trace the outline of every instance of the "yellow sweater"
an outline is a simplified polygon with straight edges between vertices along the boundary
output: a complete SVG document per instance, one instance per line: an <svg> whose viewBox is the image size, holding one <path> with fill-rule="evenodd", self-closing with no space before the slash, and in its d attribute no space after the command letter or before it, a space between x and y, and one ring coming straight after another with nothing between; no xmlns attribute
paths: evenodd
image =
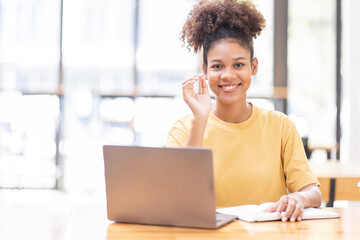
<svg viewBox="0 0 360 240"><path fill-rule="evenodd" d="M263 110L254 105L252 115L246 121L234 124L225 122L217 118L214 114L210 113L203 140L203 147L211 148L213 153L214 172L217 207L222 207L249 204L259 204L265 202L277 202L282 195L297 191L308 184L319 183L317 179L310 170L301 139L293 122L285 115L276 111ZM189 114L175 122L169 133L166 146L171 147L185 146L187 141L192 122L193 115Z"/></svg>

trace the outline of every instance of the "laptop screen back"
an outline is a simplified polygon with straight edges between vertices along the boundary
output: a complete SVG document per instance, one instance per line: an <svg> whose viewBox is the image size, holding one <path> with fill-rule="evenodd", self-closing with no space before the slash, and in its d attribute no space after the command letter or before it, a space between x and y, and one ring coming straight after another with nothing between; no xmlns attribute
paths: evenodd
<svg viewBox="0 0 360 240"><path fill-rule="evenodd" d="M105 173L107 198L108 218L115 221L132 223L211 228L215 226L215 201L212 160L212 155L210 149L190 148L164 148L121 146L104 146Z"/></svg>

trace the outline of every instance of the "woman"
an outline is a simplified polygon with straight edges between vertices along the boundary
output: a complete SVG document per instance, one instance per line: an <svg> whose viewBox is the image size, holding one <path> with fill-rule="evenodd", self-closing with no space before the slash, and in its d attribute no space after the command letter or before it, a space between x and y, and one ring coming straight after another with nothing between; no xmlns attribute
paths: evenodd
<svg viewBox="0 0 360 240"><path fill-rule="evenodd" d="M203 67L204 75L196 75L183 82L182 87L184 100L190 108L192 113L178 120L170 130L167 142L167 147L190 146L208 147L212 149L213 155L217 206L222 207L246 204L259 204L265 202L277 202L266 210L279 213L285 211L283 221L301 221L303 209L307 207L317 207L321 205L321 194L318 188L318 181L309 168L301 140L294 124L287 116L279 112L260 109L247 101L247 92L251 84L251 77L257 74L258 66L258 59L254 57L253 38L259 35L265 26L265 20L262 15L250 1L239 2L234 0L212 1L200 0L190 13L182 31L182 39L196 52L203 48ZM201 94L196 94L193 85L201 79L205 79L201 83ZM215 95L215 102L211 104L208 85Z"/></svg>

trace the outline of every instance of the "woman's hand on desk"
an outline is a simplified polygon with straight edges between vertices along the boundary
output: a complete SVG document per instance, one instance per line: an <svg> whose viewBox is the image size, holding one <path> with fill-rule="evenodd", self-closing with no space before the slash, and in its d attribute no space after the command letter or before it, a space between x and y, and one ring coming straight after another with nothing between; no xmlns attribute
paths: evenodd
<svg viewBox="0 0 360 240"><path fill-rule="evenodd" d="M284 214L281 220L284 222L289 220L293 222L296 221L301 221L304 209L304 205L301 194L297 192L287 195L283 195L278 202L271 206L267 209L265 211L278 213L279 215L283 212L285 213Z"/></svg>
<svg viewBox="0 0 360 240"><path fill-rule="evenodd" d="M293 222L296 221L301 221L304 209L308 207L320 207L322 199L320 190L316 184L309 184L301 189L297 192L287 195L283 195L278 202L271 206L264 211L272 212L276 212L279 214L285 212L281 220L283 221L287 221L289 220Z"/></svg>

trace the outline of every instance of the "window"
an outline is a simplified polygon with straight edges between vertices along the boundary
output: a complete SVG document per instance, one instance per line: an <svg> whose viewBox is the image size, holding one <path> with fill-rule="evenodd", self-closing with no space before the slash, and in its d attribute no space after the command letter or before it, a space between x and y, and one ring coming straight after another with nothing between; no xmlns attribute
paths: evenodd
<svg viewBox="0 0 360 240"><path fill-rule="evenodd" d="M191 8L196 2L195 0L176 0L172 1L162 0L143 0L140 5L139 38L139 45L137 51L137 67L139 71L138 87L138 91L143 94L164 95L176 95L181 93L181 82L197 73L199 70L198 56L193 53L188 51L186 47L181 47L180 34L182 27Z"/></svg>
<svg viewBox="0 0 360 240"><path fill-rule="evenodd" d="M308 137L310 147L336 147L336 98L335 82L336 72L336 35L335 17L336 1L331 1L323 0L314 2L309 0L303 1L290 0L289 5L288 49L288 54L289 112L291 116L298 120L298 126L300 132L304 137Z"/></svg>
<svg viewBox="0 0 360 240"><path fill-rule="evenodd" d="M56 183L57 171L55 160L56 148L55 136L56 132L59 115L59 100L57 96L51 95L24 95L17 91L4 91L0 93L0 159L0 187L11 188L54 188Z"/></svg>
<svg viewBox="0 0 360 240"><path fill-rule="evenodd" d="M181 98L181 82L199 72L199 56L181 46L180 33L188 13L197 0L176 0L172 1L160 0L121 0L64 1L63 7L62 42L60 42L61 1L57 0L2 0L0 7L0 89L5 89L0 94L0 111L8 114L0 116L0 187L30 187L49 188L54 187L55 180L64 177L65 187L71 191L85 190L90 195L102 188L103 174L102 144L129 144L155 146L165 145L168 130L175 120L191 111ZM250 96L260 96L272 90L273 80L273 1L265 0L255 0L254 2L267 20L267 26L263 33L255 40L255 54L260 62L258 74L253 79ZM255 103L272 109L272 103L263 99L251 99ZM63 69L60 76L60 59ZM60 56L60 43L63 51ZM42 151L42 147L48 150Z"/></svg>
<svg viewBox="0 0 360 240"><path fill-rule="evenodd" d="M273 86L273 60L274 56L273 51L274 42L273 39L274 29L273 25L274 19L273 13L274 9L274 1L264 0L256 0L253 1L257 8L263 15L266 21L266 26L261 34L254 42L255 57L257 57L259 61L259 69L257 75L253 78L252 85L249 90L249 96L253 95L258 96L267 95L272 92Z"/></svg>
<svg viewBox="0 0 360 240"><path fill-rule="evenodd" d="M55 136L59 117L59 98L54 94L58 87L59 39L60 8L59 1L55 0L40 1L36 0L23 1L11 0L2 0L0 6L0 89L0 187L11 188L54 188L56 184L57 170L55 158L56 150Z"/></svg>
<svg viewBox="0 0 360 240"><path fill-rule="evenodd" d="M55 92L57 88L58 74L59 44L59 5L58 0L40 1L36 0L26 1L3 0L1 4L1 11L0 20L1 26L0 49L0 66L1 70L0 77L0 89L15 89L27 92Z"/></svg>
<svg viewBox="0 0 360 240"><path fill-rule="evenodd" d="M69 93L80 88L90 88L94 93L101 94L132 94L133 90L133 59L134 47L133 43L134 13L134 1L130 0L124 0L120 1L112 0L104 0L100 1L71 1L64 5L63 55L64 71L64 90Z"/></svg>

